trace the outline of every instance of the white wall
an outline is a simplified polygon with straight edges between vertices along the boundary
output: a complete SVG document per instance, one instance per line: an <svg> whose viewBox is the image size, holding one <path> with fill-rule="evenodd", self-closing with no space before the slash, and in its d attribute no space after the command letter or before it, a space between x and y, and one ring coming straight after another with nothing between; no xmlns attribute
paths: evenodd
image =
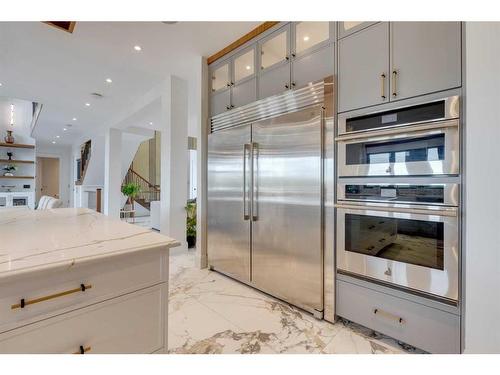
<svg viewBox="0 0 500 375"><path fill-rule="evenodd" d="M65 207L73 207L73 189L75 177L73 173L73 159L71 146L64 146L37 142L36 150L37 152L37 157L54 157L59 158L59 192L60 198L63 202Z"/></svg>
<svg viewBox="0 0 500 375"><path fill-rule="evenodd" d="M465 272L465 353L500 353L500 200L497 195L500 188L500 41L500 23L486 23L466 22L466 138L465 171L466 175L465 220Z"/></svg>

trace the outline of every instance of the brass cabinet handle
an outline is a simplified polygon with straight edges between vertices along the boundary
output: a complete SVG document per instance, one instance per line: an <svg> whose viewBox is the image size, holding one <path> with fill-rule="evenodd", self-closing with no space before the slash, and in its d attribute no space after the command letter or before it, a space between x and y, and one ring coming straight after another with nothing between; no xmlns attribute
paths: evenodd
<svg viewBox="0 0 500 375"><path fill-rule="evenodd" d="M80 292L84 292L88 289L92 289L92 285L88 284L89 285L81 284L80 287L73 289L61 292L46 296L30 300L21 299L20 303L11 305L11 309L23 308L28 305L34 304L45 301L72 294Z"/></svg>
<svg viewBox="0 0 500 375"><path fill-rule="evenodd" d="M386 74L384 73L382 73L380 77L381 79L381 97L384 101L386 99L385 92L385 82Z"/></svg>
<svg viewBox="0 0 500 375"><path fill-rule="evenodd" d="M85 354L85 353L90 351L91 349L91 348L89 345L88 347L80 346L78 351L72 353L75 354Z"/></svg>
<svg viewBox="0 0 500 375"><path fill-rule="evenodd" d="M385 311L377 308L376 307L373 311L374 314L377 315L383 316L392 320L394 320L398 322L400 324L404 324L405 322L406 321L402 318Z"/></svg>
<svg viewBox="0 0 500 375"><path fill-rule="evenodd" d="M397 70L393 70L392 75L392 96L395 97L397 96L396 87L397 89L397 77L398 73Z"/></svg>

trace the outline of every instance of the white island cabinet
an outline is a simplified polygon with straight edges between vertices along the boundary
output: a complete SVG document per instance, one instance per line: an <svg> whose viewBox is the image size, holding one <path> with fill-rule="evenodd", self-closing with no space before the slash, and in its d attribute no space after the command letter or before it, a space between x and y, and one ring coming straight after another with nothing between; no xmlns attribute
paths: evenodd
<svg viewBox="0 0 500 375"><path fill-rule="evenodd" d="M9 209L0 211L0 353L154 353L167 351L168 255L169 248L180 245L177 241L144 228L127 224L87 209L64 208L51 210L35 211L24 209Z"/></svg>

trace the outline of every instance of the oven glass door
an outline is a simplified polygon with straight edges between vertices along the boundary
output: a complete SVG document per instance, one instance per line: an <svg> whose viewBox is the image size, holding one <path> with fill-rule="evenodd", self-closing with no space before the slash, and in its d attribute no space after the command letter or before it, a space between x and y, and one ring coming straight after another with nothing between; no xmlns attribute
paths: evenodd
<svg viewBox="0 0 500 375"><path fill-rule="evenodd" d="M339 175L344 177L355 176L379 176L440 175L459 174L459 151L458 126L451 126L436 129L406 132L396 132L380 135L375 134L371 137L360 137L344 140L340 138L338 143L339 147Z"/></svg>
<svg viewBox="0 0 500 375"><path fill-rule="evenodd" d="M364 276L453 300L458 300L458 221L455 210L450 216L431 215L411 213L411 209L405 209L401 212L383 211L363 207L359 208L338 208L338 269Z"/></svg>

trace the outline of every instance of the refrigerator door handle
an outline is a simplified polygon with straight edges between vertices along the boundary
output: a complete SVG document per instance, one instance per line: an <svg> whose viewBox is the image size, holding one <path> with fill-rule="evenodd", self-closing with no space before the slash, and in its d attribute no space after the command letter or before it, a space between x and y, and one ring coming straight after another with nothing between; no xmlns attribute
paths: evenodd
<svg viewBox="0 0 500 375"><path fill-rule="evenodd" d="M258 160L259 146L257 142L252 142L252 221L258 221L258 190L257 188L258 184Z"/></svg>
<svg viewBox="0 0 500 375"><path fill-rule="evenodd" d="M247 175L249 171L247 164L251 156L251 144L244 144L243 151L243 159L244 157L243 164L243 220L250 220L249 205L250 198L249 191Z"/></svg>

